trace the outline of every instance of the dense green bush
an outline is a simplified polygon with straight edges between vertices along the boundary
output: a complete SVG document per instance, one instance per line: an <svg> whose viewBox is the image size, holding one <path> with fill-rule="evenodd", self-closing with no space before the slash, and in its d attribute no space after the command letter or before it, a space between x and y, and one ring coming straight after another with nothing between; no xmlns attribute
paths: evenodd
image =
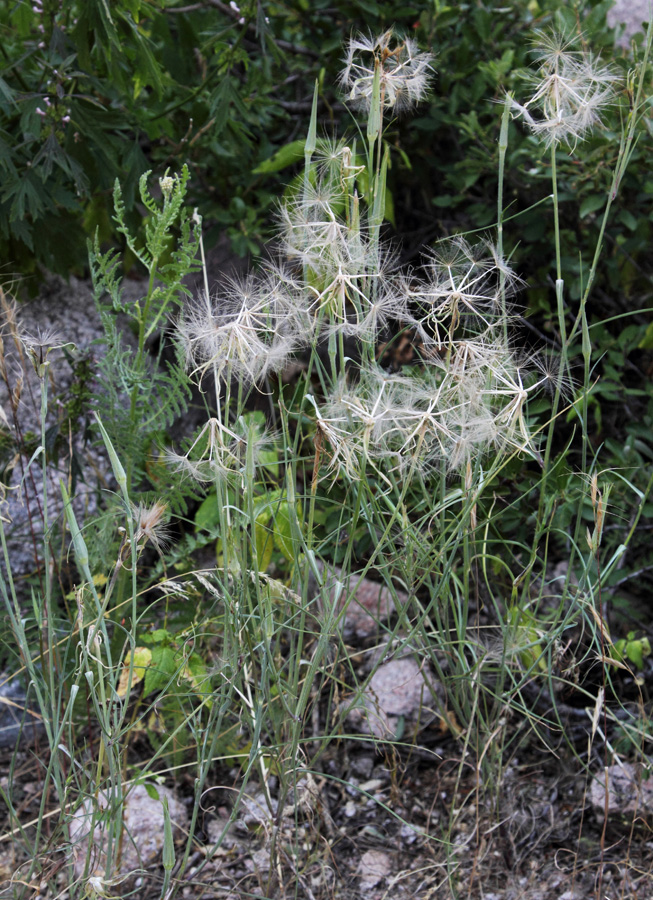
<svg viewBox="0 0 653 900"><path fill-rule="evenodd" d="M99 227L102 240L113 239L111 193L116 176L120 179L131 224L137 223L138 180L144 169L191 168L191 198L210 227L206 238L209 245L226 228L236 254L259 253L268 227L283 163L299 158L291 149L306 131L314 78L320 81L320 127L329 130L348 118L334 90L343 41L351 29L378 32L392 23L403 28L436 53L436 88L414 121L396 120L386 136L397 149L389 178L405 256L444 231L488 227L494 219L498 125L494 102L518 83L519 70L529 63L528 29L552 23L552 13L560 6L565 26L591 33L593 47L610 46L613 36L604 26L609 0L597 4L586 20L559 0L513 4L437 3L430 9L375 2L243 3L240 12L222 2L187 5L176 2L45 0L33 4L24 0L0 9L3 63L0 73L0 165L4 173L0 212L1 252L8 265L25 273L40 264L65 274L85 267L85 239ZM615 249L610 284L615 285L626 267L631 292L639 290L636 265L648 238L647 218L638 214L647 200L647 181L643 194L626 185L627 201L610 235ZM515 128L510 138L508 190L513 215L543 198L533 193L533 182L548 177L535 142ZM590 234L602 192L604 135L582 171L570 160L560 192L580 195L583 220L578 245ZM520 232L529 242L546 241L549 229L539 207L520 219ZM546 273L527 263L529 281L533 270L542 284ZM290 142L290 151L274 159L275 152Z"/></svg>

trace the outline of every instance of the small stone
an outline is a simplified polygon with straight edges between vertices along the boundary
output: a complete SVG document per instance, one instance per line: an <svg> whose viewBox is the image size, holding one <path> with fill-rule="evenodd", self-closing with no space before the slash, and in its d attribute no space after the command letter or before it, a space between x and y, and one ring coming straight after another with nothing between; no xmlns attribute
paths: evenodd
<svg viewBox="0 0 653 900"><path fill-rule="evenodd" d="M270 854L264 849L259 849L252 854L252 860L255 872L260 872L269 871L270 867Z"/></svg>
<svg viewBox="0 0 653 900"><path fill-rule="evenodd" d="M358 873L361 880L360 883L361 890L370 890L391 874L392 870L391 862L388 855L384 852L376 850L370 850L365 853L359 862Z"/></svg>
<svg viewBox="0 0 653 900"><path fill-rule="evenodd" d="M376 793L383 786L384 782L382 779L374 778L362 783L361 783L359 787L361 792L372 793Z"/></svg>
<svg viewBox="0 0 653 900"><path fill-rule="evenodd" d="M151 864L163 848L164 826L163 797L167 797L173 833L187 826L187 812L185 806L178 801L170 789L159 785L154 788L159 797L151 797L144 783L126 789L122 808L123 830L120 861L112 873L105 873L108 816L102 815L96 823L91 836L90 827L93 809L91 800L87 800L75 811L70 827L70 836L76 877L81 879L85 871L87 854L92 853L88 870L89 876L103 879L130 875ZM107 795L102 793L97 802L101 812L108 810L109 802ZM89 842L92 846L89 852Z"/></svg>
<svg viewBox="0 0 653 900"><path fill-rule="evenodd" d="M339 611L348 602L341 624L344 638L348 640L355 638L361 640L374 636L378 633L380 623L386 620L393 614L397 602L401 607L408 603L409 595L400 590L392 591L382 583L366 578L359 580L355 574L343 577L342 568L336 567L327 569L320 565L324 570L324 579L333 600L338 584L345 584L340 594ZM355 595L350 598L349 592L355 588Z"/></svg>
<svg viewBox="0 0 653 900"><path fill-rule="evenodd" d="M271 809L264 794L262 792L252 796L244 795L242 803L240 821L249 828L253 828L261 826L269 826L277 811L277 802L273 797L270 801Z"/></svg>
<svg viewBox="0 0 653 900"><path fill-rule="evenodd" d="M401 827L399 832L402 839L403 843L409 845L414 843L417 839L418 835L423 833L422 830L415 827L405 822ZM488 900L488 895L485 895L485 900Z"/></svg>
<svg viewBox="0 0 653 900"><path fill-rule="evenodd" d="M220 841L220 849L226 850L234 846L238 841L237 837L232 833L233 829L234 823L230 823L228 812L226 815L221 815L211 819L206 826L209 845L214 846Z"/></svg>
<svg viewBox="0 0 653 900"><path fill-rule="evenodd" d="M647 819L653 817L653 775L645 778L636 765L625 763L621 765L613 765L602 771L595 773L590 790L590 802L599 822L604 820L606 809L606 774L608 785L607 808L608 816L630 816L634 814Z"/></svg>
<svg viewBox="0 0 653 900"><path fill-rule="evenodd" d="M350 759L350 769L352 774L360 778L369 779L373 770L375 762L373 757L369 755L362 756L355 756Z"/></svg>
<svg viewBox="0 0 653 900"><path fill-rule="evenodd" d="M424 719L423 713L427 712L427 718L432 718L435 714L432 709L433 702L427 681L434 686L434 678L428 669L419 665L415 659L409 658L391 660L380 667L372 677L368 685L351 709L349 715L350 722L362 732L383 738L395 736L399 725L399 717L403 716L413 724Z"/></svg>
<svg viewBox="0 0 653 900"><path fill-rule="evenodd" d="M425 702L430 701L430 695L425 684L422 668L413 658L392 660L379 668L372 678L369 685L369 692L378 702L385 712L391 715L408 715Z"/></svg>

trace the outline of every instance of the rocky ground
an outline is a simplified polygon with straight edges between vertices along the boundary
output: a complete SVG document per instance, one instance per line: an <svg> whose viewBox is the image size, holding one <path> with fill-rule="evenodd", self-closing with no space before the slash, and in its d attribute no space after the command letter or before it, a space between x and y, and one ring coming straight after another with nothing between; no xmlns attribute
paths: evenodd
<svg viewBox="0 0 653 900"><path fill-rule="evenodd" d="M465 735L452 716L446 720L425 697L425 678L434 679L410 652L394 656L383 643L382 624L393 621L393 604L380 585L365 579L343 624L343 636L361 677L383 652L383 660L364 694L324 754L295 773L296 784L283 801L280 780L272 774L265 785L251 778L238 805L233 801L243 787L242 769L232 763L216 764L203 797L188 867L178 890L181 898L233 900L255 897L283 900L408 900L414 898L489 900L650 900L653 888L653 775L614 750L619 733L613 729L605 743L590 700L591 678L553 702L543 675L523 690L524 713L506 708L486 742L472 729ZM139 783L128 791L123 817L127 836L123 843L120 884L94 886L112 896L154 900L162 895L163 798L165 794L174 824L177 860L181 858L194 798L194 770L183 765L160 780L150 779L151 791ZM7 840L17 822L0 821L0 879L6 896L66 900L70 891L70 861L77 879L82 877L88 841L87 804L80 804L66 833L46 822L41 885L33 883L23 896L17 892L29 860L23 840ZM21 748L10 761L8 746L0 756L0 790L12 785L23 824L35 820L42 794L43 735L30 729ZM148 758L148 743L133 743L128 770L134 774ZM318 704L312 724L319 734L327 711ZM620 681L621 700L636 691L632 678ZM47 797L46 812L58 821L56 797ZM94 833L94 847L101 847L102 834ZM650 683L653 665L649 665L643 680Z"/></svg>
<svg viewBox="0 0 653 900"><path fill-rule="evenodd" d="M651 11L650 0L615 0L614 4L607 14L607 20L610 27L614 28L623 23L624 29L617 39L620 46L628 46L632 37L642 29L643 23L648 22Z"/></svg>

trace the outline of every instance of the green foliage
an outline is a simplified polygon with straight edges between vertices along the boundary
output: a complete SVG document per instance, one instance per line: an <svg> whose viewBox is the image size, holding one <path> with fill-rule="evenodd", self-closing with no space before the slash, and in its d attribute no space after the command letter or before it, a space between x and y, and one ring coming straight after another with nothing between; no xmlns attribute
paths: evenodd
<svg viewBox="0 0 653 900"><path fill-rule="evenodd" d="M558 0L538 2L438 5L430 9L375 2L337 2L244 4L240 13L209 5L192 8L180 1L162 5L126 0L115 3L46 0L42 13L24 0L0 11L0 27L5 55L0 74L0 164L4 173L0 212L3 257L25 272L38 263L65 273L84 267L83 238L99 228L101 241L116 239L111 219L111 190L117 176L123 186L125 209L131 228L138 227L138 180L143 170L191 166L190 204L198 208L207 226L208 244L226 230L236 253L258 253L267 234L281 167L300 159L311 106L310 97L315 79L320 81L319 130L346 125L346 117L333 92L343 42L353 30L379 32L395 23L436 53L437 78L433 94L416 119L395 121L387 137L400 154L388 174L390 196L401 196L396 211L398 233L413 232L419 242L429 240L443 225L447 231L489 227L494 218L498 128L493 102L520 86L518 75L530 62L527 31L535 27L579 28L579 13ZM520 232L544 247L550 234L538 208L528 214L527 208L542 198L530 186L548 177L535 141L511 126L508 186L512 214L521 213ZM633 292L638 290L637 261L649 243L648 219L644 214L647 188L628 175L622 208L613 225L615 256L609 263L613 285L629 269ZM598 136L581 170L573 161L564 167L564 192L573 191L585 205L581 243L596 221L591 207L602 195L606 140ZM595 48L611 47L612 35L605 26L606 1L594 4L582 27ZM540 283L546 273L529 261L542 258L538 251L523 257L517 249L518 267L530 281ZM642 162L649 156L644 140L635 151ZM64 245L58 238L64 228L68 237ZM288 115L295 123L289 140ZM519 173L530 170L529 184ZM626 74L628 62L617 61Z"/></svg>
<svg viewBox="0 0 653 900"><path fill-rule="evenodd" d="M242 519L242 525L232 524L226 540L221 529L221 500L216 490L211 490L196 510L194 521L196 535L206 535L208 541L217 537L216 550L217 564L222 567L225 558L236 559L243 544L244 531L253 530L253 540L252 553L260 572L269 571L271 564L291 572L300 552L293 532L293 523L298 522L302 528L302 517L301 504L297 501L294 513L290 510L286 490L278 485L279 459L279 449L273 446L260 454L261 474L266 476L265 480L255 482L251 488L251 501L253 516L253 528L248 519ZM261 412L247 412L242 417L249 434L262 435L265 425L265 418ZM226 496L231 507L237 503L236 493L231 489ZM249 505L249 497L245 502Z"/></svg>
<svg viewBox="0 0 653 900"><path fill-rule="evenodd" d="M191 202L213 226L214 239L225 228L237 253L259 252L267 212L274 201L274 187L263 183L256 170L286 138L288 114L299 115L298 130L311 109L295 91L299 75L309 84L320 74L325 83L326 66L338 66L339 47L354 21L363 26L393 15L392 4L340 3L336 17L325 1L308 8L267 3L265 12L245 3L241 12L211 5L194 7L181 2L158 4L129 0L107 3L103 0L44 0L43 7L21 0L0 10L3 59L0 65L0 165L4 182L0 198L0 233L2 256L25 273L40 264L63 274L85 267L84 238L100 227L102 240L112 240L116 233L110 222L112 185L117 177L123 187L126 213L133 228L138 222L138 180L144 169L180 168L187 161L194 174ZM66 243L58 240L65 229Z"/></svg>
<svg viewBox="0 0 653 900"><path fill-rule="evenodd" d="M183 280L198 268L195 258L198 248L199 232L183 205L189 176L188 168L184 167L181 176L171 177L166 174L160 181L164 202L157 202L147 189L148 172L139 181L139 195L147 213L142 244L126 225L123 195L118 182L114 189L117 228L124 235L129 251L142 263L148 274L147 294L134 302L123 297L119 254L112 250L102 254L97 236L93 244L89 243L89 255L94 294L104 329L104 353L99 364L104 389L97 398L97 409L113 443L122 450L127 460L127 488L140 486L145 474L145 465L153 450L153 439L166 430L187 407L190 390L183 360L178 356L166 365L162 360L163 344L154 355L147 344L188 294ZM136 345L127 343L116 322L117 314L127 315L133 326Z"/></svg>
<svg viewBox="0 0 653 900"><path fill-rule="evenodd" d="M619 640L615 643L611 649L611 654L613 658L619 662L624 662L628 661L634 665L636 669L640 671L644 669L645 663L645 659L651 655L651 645L649 639L645 636L638 637L635 631L630 631L626 637Z"/></svg>

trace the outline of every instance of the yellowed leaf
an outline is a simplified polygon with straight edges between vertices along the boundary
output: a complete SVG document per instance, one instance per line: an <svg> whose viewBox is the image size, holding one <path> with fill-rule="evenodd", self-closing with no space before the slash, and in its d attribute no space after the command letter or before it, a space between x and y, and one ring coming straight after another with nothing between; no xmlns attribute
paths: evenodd
<svg viewBox="0 0 653 900"><path fill-rule="evenodd" d="M133 664L131 683L132 688L143 680L147 667L151 664L152 658L152 653L150 649L146 647L137 647L124 661L117 689L118 696L122 697L126 697L129 682L130 664Z"/></svg>

